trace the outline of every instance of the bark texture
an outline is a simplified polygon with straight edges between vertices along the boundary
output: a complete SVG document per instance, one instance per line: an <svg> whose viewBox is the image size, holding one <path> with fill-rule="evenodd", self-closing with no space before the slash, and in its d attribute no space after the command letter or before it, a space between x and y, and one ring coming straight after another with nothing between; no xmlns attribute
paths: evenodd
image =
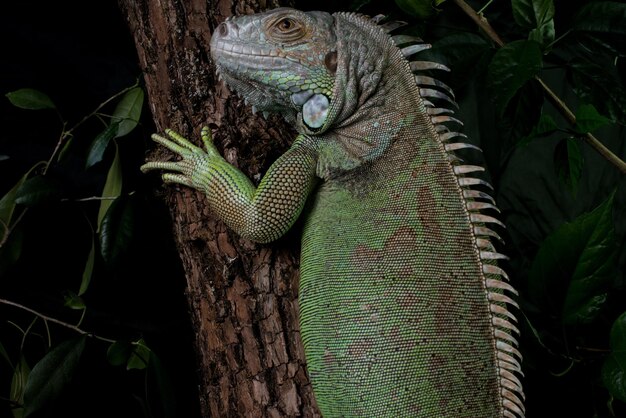
<svg viewBox="0 0 626 418"><path fill-rule="evenodd" d="M240 417L319 416L307 378L297 319L298 267L299 240L297 231L271 245L260 246L241 239L229 230L208 211L201 194L188 188L167 186L162 192L171 211L174 235L186 274L190 314L196 337L201 413L207 417ZM211 126L216 144L228 160L257 182L270 164L287 148L295 133L277 117L271 117L269 121L253 116L248 108L216 78L208 49L211 33L219 23L232 14L247 14L279 5L277 1L231 0L118 0L135 40L151 111L159 131L170 127L199 143L200 128L205 125ZM158 149L155 156L163 157L164 151Z"/></svg>

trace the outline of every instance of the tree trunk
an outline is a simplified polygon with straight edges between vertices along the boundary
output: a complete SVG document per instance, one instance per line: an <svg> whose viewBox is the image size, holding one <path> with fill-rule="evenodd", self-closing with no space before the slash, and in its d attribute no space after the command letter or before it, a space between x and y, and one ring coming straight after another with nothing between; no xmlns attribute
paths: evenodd
<svg viewBox="0 0 626 418"><path fill-rule="evenodd" d="M238 237L208 212L203 195L189 188L166 186L164 195L172 215L175 239L186 274L191 320L195 331L199 371L200 407L203 417L246 416L244 417L318 416L306 372L298 322L298 233L292 233L272 245L257 245ZM198 143L200 128L208 123L214 134L215 141L225 158L257 182L268 167L287 147L296 133L275 116L266 121L256 116L216 78L208 47L212 30L229 15L250 13L277 6L278 1L230 0L118 0L134 37L151 109L158 131L170 127ZM157 150L155 157L167 157L164 150Z"/></svg>

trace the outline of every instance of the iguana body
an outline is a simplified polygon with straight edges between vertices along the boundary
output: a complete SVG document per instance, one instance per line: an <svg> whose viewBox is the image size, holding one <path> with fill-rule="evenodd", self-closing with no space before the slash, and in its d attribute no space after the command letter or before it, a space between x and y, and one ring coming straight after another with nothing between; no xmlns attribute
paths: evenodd
<svg viewBox="0 0 626 418"><path fill-rule="evenodd" d="M274 163L257 187L217 154L206 128L203 132L207 153L170 131L172 141L156 136L155 140L182 155L181 162L150 162L143 169L169 169L164 181L184 184L206 192L211 209L239 234L262 243L274 240L290 228L298 216L303 216L300 295L301 329L308 369L318 405L324 417L523 417L522 388L515 374L519 369L513 323L505 304L515 303L502 292L513 289L501 279L507 276L495 264L498 255L488 239L497 235L484 225L498 221L478 211L493 208L490 196L470 188L485 182L465 175L483 169L461 164L452 151L473 146L451 141L464 135L450 131L442 124L456 121L428 100L445 98L445 86L428 77L413 75L412 69L439 67L431 63L409 63L384 29L365 17L352 14L303 13L292 9L278 9L266 13L235 18L220 25L212 37L211 53L224 80L260 111L279 111L296 126L300 134L290 149Z"/></svg>

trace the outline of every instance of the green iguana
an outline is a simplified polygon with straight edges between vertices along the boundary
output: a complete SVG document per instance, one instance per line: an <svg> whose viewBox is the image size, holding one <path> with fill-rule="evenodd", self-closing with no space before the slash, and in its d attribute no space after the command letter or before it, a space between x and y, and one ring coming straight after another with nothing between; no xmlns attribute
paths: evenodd
<svg viewBox="0 0 626 418"><path fill-rule="evenodd" d="M183 157L179 162L147 162L141 170L165 169L164 182L183 184L206 193L211 210L241 236L264 244L282 236L299 217L303 217L300 295L300 323L308 370L318 406L325 417L524 417L523 392L517 375L521 374L513 316L506 307L515 303L505 292L515 292L495 260L504 258L489 241L500 237L487 225L501 222L480 212L497 210L493 198L476 188L490 185L472 175L484 168L463 164L453 151L476 147L461 140L464 136L445 125L458 122L448 109L434 104L455 101L447 85L421 73L446 66L422 61L409 62L406 57L428 47L416 38L388 35L394 25L379 25L379 19L348 13L303 12L282 7L265 13L228 19L214 31L210 47L219 75L257 111L282 113L300 132L291 147L269 168L258 187L217 153L207 127L201 132L206 152L168 129L169 139L154 134L153 139Z"/></svg>

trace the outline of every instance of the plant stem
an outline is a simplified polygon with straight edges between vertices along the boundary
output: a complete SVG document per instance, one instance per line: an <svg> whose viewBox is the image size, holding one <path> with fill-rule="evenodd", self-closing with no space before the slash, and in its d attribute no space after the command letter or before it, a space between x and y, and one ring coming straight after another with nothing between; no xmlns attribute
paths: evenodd
<svg viewBox="0 0 626 418"><path fill-rule="evenodd" d="M477 14L481 15L484 11L494 0L489 0L482 8L478 10Z"/></svg>
<svg viewBox="0 0 626 418"><path fill-rule="evenodd" d="M71 131L65 131L66 123L64 122L63 124L62 131L56 144L52 154L51 155L49 159L45 165L43 172L43 175L46 175L47 172L59 150L67 137L68 137L72 134L68 133Z"/></svg>
<svg viewBox="0 0 626 418"><path fill-rule="evenodd" d="M67 138L72 136L72 132L89 119L93 116L98 114L100 110L109 103L114 100L123 95L129 91L137 87L139 83L138 84L138 80L135 84L122 90L109 98L97 106L95 110L88 114L71 128L65 131L66 123L63 123L63 128L54 150L47 163L43 174L45 175L48 169L52 163L58 152L61 147Z"/></svg>
<svg viewBox="0 0 626 418"><path fill-rule="evenodd" d="M139 83L138 84L138 80L134 85L128 87L120 91L106 100L96 107L96 109L87 115L80 121L75 125L67 131L66 130L65 135L69 135L73 131L81 125L87 120L94 115L99 113L100 109L101 109L109 103L114 100L123 95L129 91L137 87Z"/></svg>
<svg viewBox="0 0 626 418"><path fill-rule="evenodd" d="M626 174L626 163L617 156L605 146L592 134L588 132L582 138L602 156L609 162L617 167L621 172ZM569 108L549 87L542 79L536 76L535 78L541 85L547 95L548 99L568 121L572 125L576 125L576 118L573 112Z"/></svg>
<svg viewBox="0 0 626 418"><path fill-rule="evenodd" d="M477 14L470 5L463 0L453 0L491 39L501 47L506 44L499 36L484 17ZM603 157L609 162L618 168L622 173L626 174L626 163L611 151L590 133L585 133L583 139ZM576 125L576 118L573 112L569 108L549 87L539 76L534 77L540 84L548 99L567 121L572 125Z"/></svg>
<svg viewBox="0 0 626 418"><path fill-rule="evenodd" d="M112 339L102 337L84 330L76 326L48 316L34 310L30 308L15 302L0 298L0 303L16 307L23 310L33 314L42 319L46 322L51 322L64 327L72 330L82 335L84 335L103 341L111 343L115 343L117 341Z"/></svg>
<svg viewBox="0 0 626 418"><path fill-rule="evenodd" d="M475 23L495 42L501 47L505 45L504 41L503 41L491 26L485 17L480 15L475 12L471 6L467 4L464 0L453 0Z"/></svg>

